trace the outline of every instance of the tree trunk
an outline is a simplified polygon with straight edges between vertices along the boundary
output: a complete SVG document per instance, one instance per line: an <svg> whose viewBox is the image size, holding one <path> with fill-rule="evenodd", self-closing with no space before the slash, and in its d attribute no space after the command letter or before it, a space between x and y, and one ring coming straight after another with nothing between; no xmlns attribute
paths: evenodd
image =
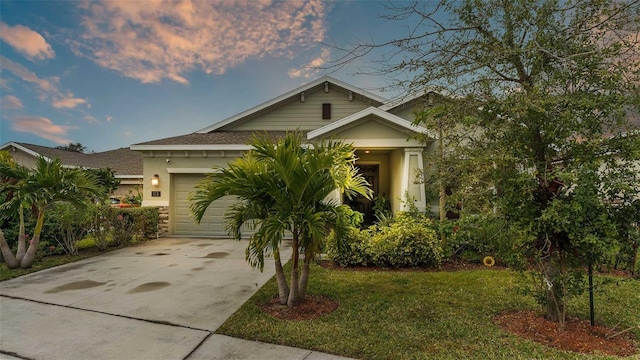
<svg viewBox="0 0 640 360"><path fill-rule="evenodd" d="M444 144L443 139L444 133L442 127L440 127L439 130L438 148L439 164L439 215L441 228L440 232L441 240L441 244L442 248L446 248L447 239L445 232L441 229L447 219L446 216L446 185L443 180L444 176L444 172L442 168L444 164Z"/></svg>
<svg viewBox="0 0 640 360"><path fill-rule="evenodd" d="M0 250L4 258L6 264L9 269L13 269L17 268L21 265L12 252L5 238L4 234L0 228Z"/></svg>
<svg viewBox="0 0 640 360"><path fill-rule="evenodd" d="M44 221L44 211L43 209L39 211L36 225L33 236L25 255L20 261L20 268L30 268L33 264L35 262L37 249L38 249L40 236L42 229Z"/></svg>
<svg viewBox="0 0 640 360"><path fill-rule="evenodd" d="M276 279L278 287L279 299L279 304L283 305L287 304L289 293L289 288L287 284L281 260L280 253L278 248L274 248L273 251L275 267Z"/></svg>
<svg viewBox="0 0 640 360"><path fill-rule="evenodd" d="M299 297L301 301L305 301L306 293L307 286L310 270L310 263L313 258L313 251L306 250L300 279L299 288Z"/></svg>
<svg viewBox="0 0 640 360"><path fill-rule="evenodd" d="M19 231L18 244L15 258L16 258L18 262L21 262L26 252L26 239L24 221L24 209L20 205L19 212L19 216L20 222Z"/></svg>
<svg viewBox="0 0 640 360"><path fill-rule="evenodd" d="M562 271L561 256L556 252L552 252L542 259L540 261L542 266L544 279L543 279L545 290L546 301L545 305L546 309L546 318L551 321L559 323L562 329L565 322L565 312L564 291L562 281Z"/></svg>
<svg viewBox="0 0 640 360"><path fill-rule="evenodd" d="M287 306L291 308L292 307L299 304L300 301L299 296L299 278L298 274L299 262L299 242L298 235L295 230L294 233L292 245L293 250L290 283L290 288Z"/></svg>

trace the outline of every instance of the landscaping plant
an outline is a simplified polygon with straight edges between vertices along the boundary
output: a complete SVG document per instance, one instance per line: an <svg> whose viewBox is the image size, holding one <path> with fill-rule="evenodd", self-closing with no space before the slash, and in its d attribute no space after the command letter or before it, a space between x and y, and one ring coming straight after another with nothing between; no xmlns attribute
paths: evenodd
<svg viewBox="0 0 640 360"><path fill-rule="evenodd" d="M6 162L0 162L0 175L3 179L0 183L0 217L5 218L18 218L20 223L17 248L15 255L11 250L0 228L0 248L7 266L11 269L19 267L28 268L32 266L35 261L46 213L54 204L62 202L69 203L81 209L87 206L88 201L102 195L102 188L95 177L91 174L81 169L64 167L59 159L49 161L41 157L36 162L35 169L30 169L23 166ZM32 237L27 247L24 223L24 211L31 211L37 219L32 233Z"/></svg>
<svg viewBox="0 0 640 360"><path fill-rule="evenodd" d="M410 2L391 7L398 11L389 18L401 20L415 19L417 25L405 36L385 43L363 44L347 50L339 65L374 49L386 47L392 49L378 71L389 76L401 75L397 85L407 92L423 92L427 88L448 96L448 102L431 104L442 110L440 118L448 121L448 129L474 129L460 141L449 143L446 154L453 154L444 170L459 175L452 191L464 209L485 203L487 208L501 215L518 242L525 245L517 248L539 269L539 293L549 319L561 323L565 322L567 297L576 295L586 268L598 265L617 240L615 221L608 214L604 205L618 203L619 191L636 196L640 191L640 173L632 170L640 160L637 124L632 123L640 111L640 1L569 0L459 1L442 0L436 6L431 2ZM438 111L428 109L431 102L425 101L425 116L416 116L416 122L437 134L438 122L425 120L437 116ZM638 219L624 218L625 223L635 223ZM630 206L627 201L615 206Z"/></svg>
<svg viewBox="0 0 640 360"><path fill-rule="evenodd" d="M358 194L371 198L369 185L355 167L355 149L350 145L335 141L315 143L311 146L303 145L301 132L289 133L277 142L264 135L257 135L250 144L253 148L241 158L231 161L228 168L222 168L197 185L192 200L191 211L197 222L201 220L210 204L224 196L232 195L238 197L238 203L230 208L226 215L227 225L231 235L239 241L242 237L241 232L243 225L249 224L255 231L249 240L246 255L251 266L263 268L265 255L274 254L280 302L292 307L304 301L311 262L320 249L330 228L340 228L345 222L339 219L343 214L337 201L327 199L336 189L348 198ZM286 234L292 236L292 252L290 280L288 285L282 267L279 248ZM300 265L301 254L305 254Z"/></svg>

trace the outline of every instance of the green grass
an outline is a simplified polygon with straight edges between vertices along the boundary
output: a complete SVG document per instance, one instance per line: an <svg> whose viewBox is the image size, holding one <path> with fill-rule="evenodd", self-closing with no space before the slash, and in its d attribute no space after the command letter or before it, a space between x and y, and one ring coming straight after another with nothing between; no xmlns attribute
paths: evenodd
<svg viewBox="0 0 640 360"><path fill-rule="evenodd" d="M520 290L525 281L516 272L492 269L451 272L398 271L354 271L334 270L313 266L308 293L329 296L340 303L335 312L315 320L297 321L278 320L262 312L258 306L267 303L277 292L275 280L271 280L235 313L217 332L231 336L309 349L362 359L550 359L605 358L594 356L585 356L553 349L513 335L502 330L493 323L494 316L502 312L525 309L538 309L531 296L525 296ZM613 326L620 322L620 327L640 325L640 280L626 280L608 285L597 294L596 301L597 321ZM588 319L588 299L585 295L570 305L569 313ZM635 334L640 339L640 330L636 329Z"/></svg>

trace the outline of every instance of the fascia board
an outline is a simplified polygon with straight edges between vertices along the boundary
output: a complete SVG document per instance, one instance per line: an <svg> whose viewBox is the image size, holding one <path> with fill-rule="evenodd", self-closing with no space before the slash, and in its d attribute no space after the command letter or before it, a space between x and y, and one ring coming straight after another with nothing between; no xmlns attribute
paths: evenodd
<svg viewBox="0 0 640 360"><path fill-rule="evenodd" d="M197 174L214 173L218 173L221 171L220 170L212 168L167 168L166 171L170 174Z"/></svg>
<svg viewBox="0 0 640 360"><path fill-rule="evenodd" d="M144 179L144 176L142 175L116 175L113 177L117 178L122 179L128 178L126 179Z"/></svg>
<svg viewBox="0 0 640 360"><path fill-rule="evenodd" d="M428 134L428 130L425 128L414 124L404 119L374 107L370 107L356 113L307 133L307 138L312 139L321 136L345 126L364 117L371 115L375 115L387 121L413 132Z"/></svg>
<svg viewBox="0 0 640 360"><path fill-rule="evenodd" d="M37 158L42 157L48 161L52 161L49 158L41 154L21 145L15 142L10 142L3 144L0 148L0 150L5 150L6 148L13 147L22 151L28 154Z"/></svg>

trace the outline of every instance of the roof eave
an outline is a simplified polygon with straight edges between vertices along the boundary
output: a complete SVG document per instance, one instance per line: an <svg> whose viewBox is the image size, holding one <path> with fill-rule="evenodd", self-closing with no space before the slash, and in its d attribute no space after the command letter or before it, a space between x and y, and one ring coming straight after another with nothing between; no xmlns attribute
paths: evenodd
<svg viewBox="0 0 640 360"><path fill-rule="evenodd" d="M131 145L129 150L136 151L201 151L205 150L222 151L243 151L252 149L251 145L241 144L209 144L187 145Z"/></svg>

